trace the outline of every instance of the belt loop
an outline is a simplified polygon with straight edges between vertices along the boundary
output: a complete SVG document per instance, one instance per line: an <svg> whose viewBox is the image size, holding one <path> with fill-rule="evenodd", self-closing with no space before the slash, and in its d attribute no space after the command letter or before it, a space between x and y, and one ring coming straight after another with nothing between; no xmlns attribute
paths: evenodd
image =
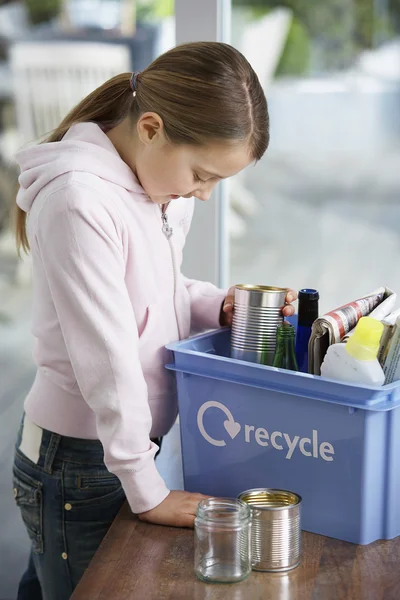
<svg viewBox="0 0 400 600"><path fill-rule="evenodd" d="M59 446L61 440L61 436L55 433L51 433L49 443L46 452L44 462L44 470L50 474L52 473L52 468L55 456Z"/></svg>

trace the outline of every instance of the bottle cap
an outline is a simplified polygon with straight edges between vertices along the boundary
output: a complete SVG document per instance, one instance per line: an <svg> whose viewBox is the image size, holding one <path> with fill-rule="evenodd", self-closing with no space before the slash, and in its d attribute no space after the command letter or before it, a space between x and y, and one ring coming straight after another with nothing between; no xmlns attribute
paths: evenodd
<svg viewBox="0 0 400 600"><path fill-rule="evenodd" d="M319 300L319 293L317 290L308 288L304 288L299 291L298 296L299 300L301 299L313 301L311 300Z"/></svg>
<svg viewBox="0 0 400 600"><path fill-rule="evenodd" d="M349 355L361 361L370 361L376 359L379 348L380 341L384 328L383 324L375 319L370 317L362 317L359 321L355 329L353 334L349 339L346 345L346 350Z"/></svg>
<svg viewBox="0 0 400 600"><path fill-rule="evenodd" d="M298 326L311 326L318 317L318 310L319 292L314 289L305 288L300 290L298 294L299 303L298 306Z"/></svg>

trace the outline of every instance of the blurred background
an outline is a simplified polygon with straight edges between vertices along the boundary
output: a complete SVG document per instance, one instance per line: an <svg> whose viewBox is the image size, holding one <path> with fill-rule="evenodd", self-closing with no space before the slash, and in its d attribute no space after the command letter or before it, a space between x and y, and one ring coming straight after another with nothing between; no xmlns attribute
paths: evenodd
<svg viewBox="0 0 400 600"><path fill-rule="evenodd" d="M259 75L269 102L271 122L271 145L263 160L232 180L221 195L226 217L211 235L226 241L223 281L231 284L241 282L318 288L324 312L385 284L400 293L400 269L396 266L400 248L400 0L326 0L316 3L305 0L217 0L232 44L244 53ZM30 319L31 279L29 258L18 261L10 227L10 210L15 198L17 171L12 157L18 149L49 132L80 99L115 73L143 69L159 54L175 45L179 15L185 7L201 4L199 0L157 0L22 0L0 2L0 506L2 510L2 530L0 536L0 600L14 599L17 582L25 566L28 543L13 502L10 478L13 445L25 395L34 375L31 353ZM205 9L204 19L215 18Z"/></svg>
<svg viewBox="0 0 400 600"><path fill-rule="evenodd" d="M230 281L267 281L299 288L306 286L320 289L322 310L326 311L358 297L381 285L392 287L400 292L400 271L396 266L400 248L400 0L325 0L316 4L305 0L233 0L232 27L232 43L242 49L257 70L265 88L270 107L271 127L270 148L260 163L245 174L245 185L255 199L255 203L244 203L241 218L231 236L230 253Z"/></svg>

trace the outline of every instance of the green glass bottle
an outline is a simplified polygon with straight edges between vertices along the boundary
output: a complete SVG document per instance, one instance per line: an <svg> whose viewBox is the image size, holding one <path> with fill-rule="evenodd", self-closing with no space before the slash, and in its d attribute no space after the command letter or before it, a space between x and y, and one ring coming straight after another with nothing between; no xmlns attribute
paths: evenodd
<svg viewBox="0 0 400 600"><path fill-rule="evenodd" d="M298 366L295 351L295 328L290 323L283 323L283 325L279 326L277 330L277 343L273 363L274 367L296 371L298 370Z"/></svg>

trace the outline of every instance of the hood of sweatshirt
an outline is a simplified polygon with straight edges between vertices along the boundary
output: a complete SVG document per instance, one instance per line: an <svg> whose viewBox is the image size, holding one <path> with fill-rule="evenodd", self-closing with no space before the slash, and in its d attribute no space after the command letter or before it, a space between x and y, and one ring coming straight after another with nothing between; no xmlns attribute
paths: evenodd
<svg viewBox="0 0 400 600"><path fill-rule="evenodd" d="M45 186L58 177L73 171L80 171L93 174L105 180L121 186L129 191L134 192L144 201L150 200L145 191L141 186L131 169L123 162L114 146L102 129L96 123L82 123L72 126L60 142L44 143L20 150L15 157L21 171L18 181L20 186L17 197L17 203L25 212L29 212L37 195Z"/></svg>

